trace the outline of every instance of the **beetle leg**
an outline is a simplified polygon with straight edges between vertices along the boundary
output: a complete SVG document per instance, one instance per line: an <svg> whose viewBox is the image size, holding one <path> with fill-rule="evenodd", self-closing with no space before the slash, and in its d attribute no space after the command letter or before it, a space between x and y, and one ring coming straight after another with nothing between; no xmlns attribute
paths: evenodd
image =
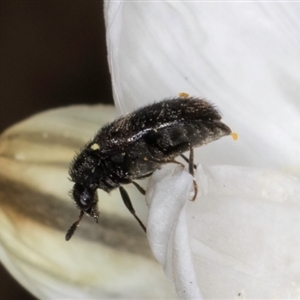
<svg viewBox="0 0 300 300"><path fill-rule="evenodd" d="M184 168L184 164L182 164L182 163L175 160L169 160L171 161L167 161L167 163L173 163L181 165L182 168Z"/></svg>
<svg viewBox="0 0 300 300"><path fill-rule="evenodd" d="M189 163L189 172L193 177L194 178L194 153L193 149L190 144L190 148ZM194 191L194 195L192 199L193 202L196 199L198 191L198 187L196 182L195 179L193 179Z"/></svg>
<svg viewBox="0 0 300 300"><path fill-rule="evenodd" d="M188 163L191 161L183 154L181 154L181 157ZM194 163L193 165L194 169L197 169L197 165Z"/></svg>
<svg viewBox="0 0 300 300"><path fill-rule="evenodd" d="M194 178L194 152L192 147L190 145L190 151L189 160L188 164L189 162L189 172Z"/></svg>
<svg viewBox="0 0 300 300"><path fill-rule="evenodd" d="M146 232L146 228L144 224L142 222L138 217L133 207L129 196L126 190L121 186L120 185L119 189L121 196L125 205L130 212L138 222L144 231Z"/></svg>
<svg viewBox="0 0 300 300"><path fill-rule="evenodd" d="M150 160L157 163L161 165L162 164L173 163L181 165L183 167L184 167L184 163L183 165L182 163L177 161L174 159L170 159L167 157L168 158L155 159L155 157L151 156L153 157L149 157L149 161ZM152 176L152 173L151 174Z"/></svg>
<svg viewBox="0 0 300 300"><path fill-rule="evenodd" d="M146 190L145 192L144 188L142 188L139 184L134 181L132 181L132 183L139 191L142 195L145 195L146 194Z"/></svg>

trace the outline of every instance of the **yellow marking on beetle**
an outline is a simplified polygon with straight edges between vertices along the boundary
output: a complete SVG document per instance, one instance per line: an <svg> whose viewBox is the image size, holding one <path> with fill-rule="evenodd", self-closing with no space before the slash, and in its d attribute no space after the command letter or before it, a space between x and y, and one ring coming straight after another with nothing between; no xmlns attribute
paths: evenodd
<svg viewBox="0 0 300 300"><path fill-rule="evenodd" d="M148 158L146 157L144 157L144 161L148 161Z"/></svg>
<svg viewBox="0 0 300 300"><path fill-rule="evenodd" d="M96 143L93 144L89 147L93 150L99 150L100 148L100 146Z"/></svg>
<svg viewBox="0 0 300 300"><path fill-rule="evenodd" d="M185 99L189 98L189 94L184 92L180 92L179 94L178 92L178 96Z"/></svg>
<svg viewBox="0 0 300 300"><path fill-rule="evenodd" d="M238 138L238 134L234 132L232 133L231 134L231 135L233 139L233 140L237 140Z"/></svg>

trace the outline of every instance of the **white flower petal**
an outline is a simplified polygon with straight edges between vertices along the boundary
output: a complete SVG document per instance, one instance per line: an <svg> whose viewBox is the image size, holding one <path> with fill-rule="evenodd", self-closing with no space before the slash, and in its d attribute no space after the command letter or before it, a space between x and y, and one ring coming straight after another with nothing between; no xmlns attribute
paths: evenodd
<svg viewBox="0 0 300 300"><path fill-rule="evenodd" d="M154 173L149 181L146 198L150 208L148 216L147 229L147 233L151 248L156 258L163 266L166 274L169 279L175 282L176 291L180 298L193 299L200 299L201 297L193 264L189 240L187 223L185 211L185 204L191 189L193 181L192 176L186 172L182 172L182 166L174 166L170 164L164 168Z"/></svg>
<svg viewBox="0 0 300 300"><path fill-rule="evenodd" d="M242 167L223 166L207 167L198 167L197 178L199 190L198 198L194 201L189 201L192 182L190 175L184 171L178 174L178 166L169 166L156 172L149 183L147 196L150 207L148 222L148 237L155 256L163 265L167 276L174 281L178 295L183 299L201 298L197 291L198 286L204 299L252 299L299 298L300 268L300 259L298 254L300 245L300 229L298 225L300 217L300 179L275 171Z"/></svg>
<svg viewBox="0 0 300 300"><path fill-rule="evenodd" d="M300 155L299 141L300 137L300 107L298 99L300 94L300 40L298 39L300 6L298 3L255 2L249 3L223 2L136 2L124 1L119 4L108 2L106 6L115 8L113 18L106 14L107 34L109 45L109 61L112 72L113 87L116 103L123 112L144 104L168 97L173 97L183 91L195 96L204 97L214 102L220 109L224 116L225 123L240 135L238 142L234 144L222 140L222 146L210 145L201 150L199 161L209 164L225 164L244 165L268 168L281 168L299 175Z"/></svg>
<svg viewBox="0 0 300 300"><path fill-rule="evenodd" d="M299 298L299 260L297 254L299 247L299 177L292 177L283 172L267 170L266 168L282 170L299 175L300 171L300 107L298 99L300 94L300 41L298 37L300 7L298 3L266 2L239 3L235 2L181 2L135 3L124 1L115 12L115 19L119 20L119 32L111 31L111 23L107 17L108 40L113 51L109 53L111 69L118 69L118 77L112 76L116 103L123 112L152 101L175 96L182 91L212 100L224 115L224 122L239 134L239 141L234 144L228 139L223 139L196 151L196 162L219 165L229 164L257 167L253 169L228 166L205 167L198 170L198 185L201 193L196 201L183 206L186 197L173 195L172 191L179 185L176 175L173 183L163 181L150 184L147 196L149 204L148 236L156 257L163 265L168 276L174 280L179 297L185 297L181 292L185 290L184 281L189 277L177 272L179 263L192 248L194 265L186 264L191 273L196 270L198 284L204 298ZM190 243L182 257L173 257L182 236L189 232ZM186 214L189 226L181 224ZM187 299L193 294L192 289L187 289ZM181 238L175 239L177 230ZM177 203L170 204L172 199Z"/></svg>

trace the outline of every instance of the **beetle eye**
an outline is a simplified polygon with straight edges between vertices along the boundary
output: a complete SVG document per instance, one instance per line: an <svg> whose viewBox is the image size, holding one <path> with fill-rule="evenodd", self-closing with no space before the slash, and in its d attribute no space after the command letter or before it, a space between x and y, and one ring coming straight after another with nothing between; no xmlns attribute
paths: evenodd
<svg viewBox="0 0 300 300"><path fill-rule="evenodd" d="M93 195L92 191L88 188L87 188L80 184L75 184L73 190L73 197L76 203L81 209L86 210L90 207L93 201Z"/></svg>
<svg viewBox="0 0 300 300"><path fill-rule="evenodd" d="M80 203L84 206L88 206L90 202L91 198L89 194L86 190L84 190L80 197Z"/></svg>

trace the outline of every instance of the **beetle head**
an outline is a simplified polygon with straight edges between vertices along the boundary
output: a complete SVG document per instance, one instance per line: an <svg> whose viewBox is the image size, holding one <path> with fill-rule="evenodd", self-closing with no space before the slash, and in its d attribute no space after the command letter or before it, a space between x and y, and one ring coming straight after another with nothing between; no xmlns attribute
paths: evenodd
<svg viewBox="0 0 300 300"><path fill-rule="evenodd" d="M84 214L85 213L94 218L95 222L98 223L99 213L97 206L98 200L97 191L96 193L96 188L93 188L85 186L79 183L75 183L72 192L71 190L71 194L77 206L80 211L79 219L75 222L73 224L68 231L66 235L66 240L69 240L71 238L79 224Z"/></svg>

